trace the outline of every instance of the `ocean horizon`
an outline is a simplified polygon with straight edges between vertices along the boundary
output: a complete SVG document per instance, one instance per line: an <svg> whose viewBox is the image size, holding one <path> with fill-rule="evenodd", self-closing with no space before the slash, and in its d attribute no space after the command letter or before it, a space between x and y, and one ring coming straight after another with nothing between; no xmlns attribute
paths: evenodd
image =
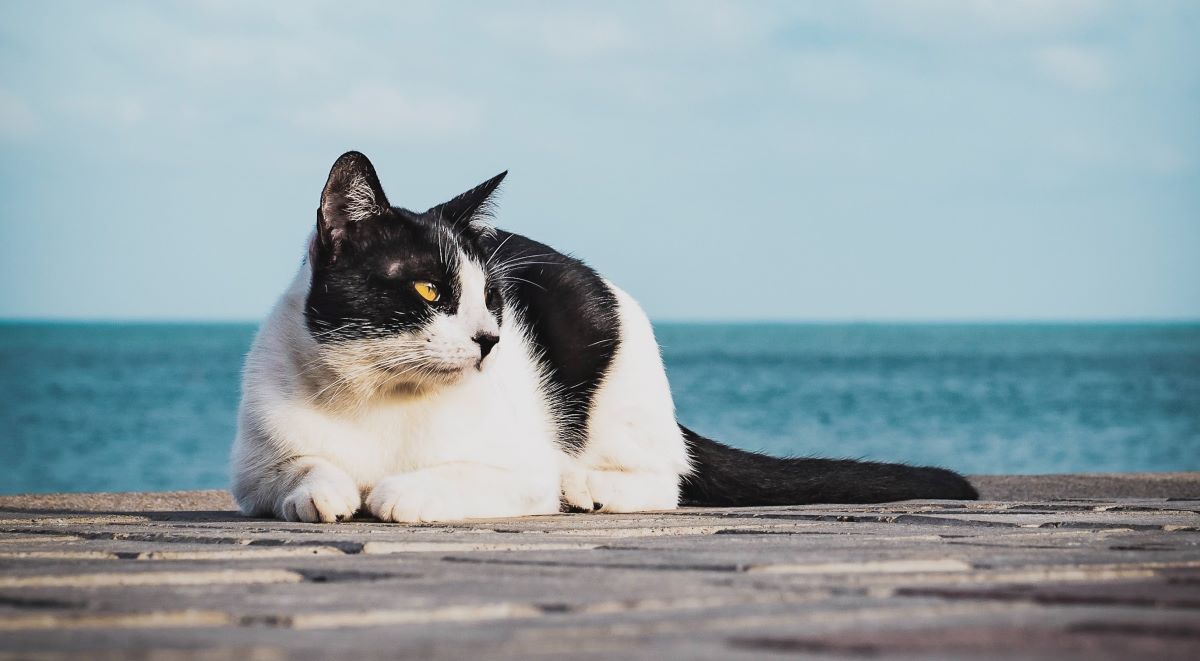
<svg viewBox="0 0 1200 661"><path fill-rule="evenodd" d="M866 323L864 322L656 322L680 421L701 433L738 447L785 455L845 457L939 465L968 473L1021 474L1200 470L1200 322L1110 322ZM165 490L227 487L227 454L234 434L241 365L257 324L237 322L84 322L0 321L0 421L7 439L0 444L0 493Z"/></svg>

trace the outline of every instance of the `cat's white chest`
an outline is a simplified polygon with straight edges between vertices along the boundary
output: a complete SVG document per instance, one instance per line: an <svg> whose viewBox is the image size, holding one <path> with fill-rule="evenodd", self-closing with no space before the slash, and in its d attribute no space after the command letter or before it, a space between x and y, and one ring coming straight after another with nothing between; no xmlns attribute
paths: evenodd
<svg viewBox="0 0 1200 661"><path fill-rule="evenodd" d="M482 370L465 375L460 383L423 395L407 395L379 399L353 412L323 415L322 425L328 428L315 439L317 445L310 450L340 466L365 490L384 476L443 464L464 461L554 471L561 459L552 415L537 386L540 376L514 333L509 346L495 351L494 361Z"/></svg>
<svg viewBox="0 0 1200 661"><path fill-rule="evenodd" d="M336 422L345 429L341 440L336 442L341 446L328 449L337 451L332 460L341 464L361 486L368 487L382 477L400 470L409 470L414 448L423 442L423 438L413 432L421 428L415 421L411 407L400 404L382 404Z"/></svg>

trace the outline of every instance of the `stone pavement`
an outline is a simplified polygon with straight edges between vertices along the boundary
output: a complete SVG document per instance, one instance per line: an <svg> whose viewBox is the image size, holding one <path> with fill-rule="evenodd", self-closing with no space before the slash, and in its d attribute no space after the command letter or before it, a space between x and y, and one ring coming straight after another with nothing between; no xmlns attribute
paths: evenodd
<svg viewBox="0 0 1200 661"><path fill-rule="evenodd" d="M500 658L745 659L773 656L892 657L1200 658L1200 473L1171 475L976 477L984 498L1015 500L905 502L880 506L821 506L687 510L633 515L564 515L443 525L404 526L361 520L335 525L299 524L241 518L225 492L13 496L0 498L0 658Z"/></svg>

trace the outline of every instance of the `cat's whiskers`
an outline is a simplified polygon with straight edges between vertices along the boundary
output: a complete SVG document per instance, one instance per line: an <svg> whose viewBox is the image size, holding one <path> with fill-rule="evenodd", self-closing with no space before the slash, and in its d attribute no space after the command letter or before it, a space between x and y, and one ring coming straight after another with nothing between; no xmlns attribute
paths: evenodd
<svg viewBox="0 0 1200 661"><path fill-rule="evenodd" d="M492 260L496 257L500 250L500 249L515 235L511 234L502 241L493 250L491 254L485 262L484 264L485 270L491 264Z"/></svg>
<svg viewBox="0 0 1200 661"><path fill-rule="evenodd" d="M372 355L381 350L378 346L349 344L325 351L319 359L333 372L334 377L330 382L307 398L312 403L328 394L327 399L336 400L337 396L352 388L357 390L364 385L364 377L384 369L388 369L408 363L412 363L419 366L422 360L428 360L428 353L418 345L407 346L401 343L395 343L387 348L383 356ZM367 388L375 391L378 386ZM408 370L398 374L406 374Z"/></svg>
<svg viewBox="0 0 1200 661"><path fill-rule="evenodd" d="M553 262L531 261L514 264L510 266L499 267L493 271L493 274L498 277L502 277L512 271L530 266L547 265L553 266L558 265Z"/></svg>
<svg viewBox="0 0 1200 661"><path fill-rule="evenodd" d="M341 325L321 332L312 334L313 339L320 339L325 338L352 327L358 324L358 322L348 322Z"/></svg>
<svg viewBox="0 0 1200 661"><path fill-rule="evenodd" d="M518 281L527 283L543 291L548 291L545 287L537 283L527 279L521 278L514 276L507 276L503 279L506 281Z"/></svg>
<svg viewBox="0 0 1200 661"><path fill-rule="evenodd" d="M552 253L540 253L542 254L522 255L518 255L507 261L497 263L494 270L502 271L534 263L545 264L555 264L555 262L534 262L539 258L552 256Z"/></svg>
<svg viewBox="0 0 1200 661"><path fill-rule="evenodd" d="M384 347L372 344L356 347L348 347L339 353L344 354L334 367L336 377L313 396L318 398L327 395L331 400L351 389L369 397L378 394L386 388L394 388L399 380L406 382L415 389L421 389L431 380L437 377L445 377L447 373L431 361L433 357L422 342L390 342Z"/></svg>

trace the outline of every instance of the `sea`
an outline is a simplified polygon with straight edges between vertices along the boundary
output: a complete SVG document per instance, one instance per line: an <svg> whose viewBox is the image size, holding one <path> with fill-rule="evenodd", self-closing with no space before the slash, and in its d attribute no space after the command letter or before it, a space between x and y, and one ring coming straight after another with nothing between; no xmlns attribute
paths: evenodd
<svg viewBox="0 0 1200 661"><path fill-rule="evenodd" d="M1200 324L951 324L661 324L656 325L681 422L701 433L739 447L783 455L842 457L941 465L967 473L1008 474L1200 470ZM0 323L0 493L118 491L220 488L228 485L228 453L234 433L241 365L256 328L247 324Z"/></svg>

